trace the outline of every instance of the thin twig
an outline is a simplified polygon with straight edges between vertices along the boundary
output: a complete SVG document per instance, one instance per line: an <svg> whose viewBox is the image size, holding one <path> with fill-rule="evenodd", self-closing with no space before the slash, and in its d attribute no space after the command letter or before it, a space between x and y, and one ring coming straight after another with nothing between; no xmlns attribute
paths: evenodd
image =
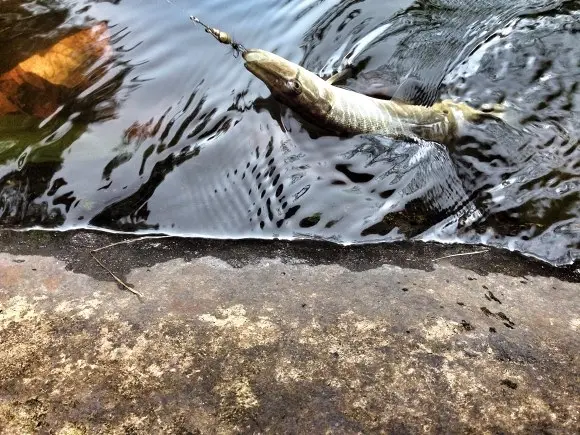
<svg viewBox="0 0 580 435"><path fill-rule="evenodd" d="M92 250L91 252L97 252L112 247L123 244L127 244L139 241L155 239L168 238L173 236L165 235L159 236L153 235L149 235L151 236L143 236L138 238L130 239L125 240L117 242L98 248Z"/></svg>
<svg viewBox="0 0 580 435"><path fill-rule="evenodd" d="M90 254L97 263L108 273L114 278L116 282L120 284L125 289L134 294L140 298L143 298L143 294L131 287L120 279L95 256L95 253L99 251L123 244L127 244L139 241L146 240L165 238L172 237L168 235L162 236L153 236L145 236L137 238L125 240L117 242L91 250Z"/></svg>
<svg viewBox="0 0 580 435"><path fill-rule="evenodd" d="M430 260L433 262L443 259L454 257L472 255L477 254L484 253L489 251L489 249L485 249L483 250L470 252L454 254L441 257Z"/></svg>
<svg viewBox="0 0 580 435"><path fill-rule="evenodd" d="M90 253L94 260L108 273L123 287L130 292L134 294L140 298L143 298L143 294L136 290L132 288L128 285L125 283L119 278L109 269L94 255L94 251L90 251Z"/></svg>

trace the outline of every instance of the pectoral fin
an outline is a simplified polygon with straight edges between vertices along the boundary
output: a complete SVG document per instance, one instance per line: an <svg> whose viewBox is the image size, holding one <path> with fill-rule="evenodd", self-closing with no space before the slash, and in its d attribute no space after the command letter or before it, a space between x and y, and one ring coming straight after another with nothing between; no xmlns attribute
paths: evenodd
<svg viewBox="0 0 580 435"><path fill-rule="evenodd" d="M438 100L440 92L440 85L428 83L413 77L409 77L405 78L397 84L398 79L391 74L382 70L374 70L366 72L360 72L366 66L366 62L362 62L356 65L346 67L326 80L331 85L344 87L353 91L375 98L387 100L394 100L408 104L426 106L431 106Z"/></svg>
<svg viewBox="0 0 580 435"><path fill-rule="evenodd" d="M348 67L333 75L326 80L330 85L335 85L346 80L351 77L353 72L352 68Z"/></svg>
<svg viewBox="0 0 580 435"><path fill-rule="evenodd" d="M431 106L436 102L438 95L438 89L430 89L425 83L413 78L407 78L397 87L392 96L392 99L403 103L424 106Z"/></svg>
<svg viewBox="0 0 580 435"><path fill-rule="evenodd" d="M374 78L370 80L361 79L349 80L346 85L347 88L359 93L375 98L387 100L395 100L403 103L415 105L430 106L436 102L439 94L438 89L430 89L425 83L413 78L408 78L399 84L394 84Z"/></svg>

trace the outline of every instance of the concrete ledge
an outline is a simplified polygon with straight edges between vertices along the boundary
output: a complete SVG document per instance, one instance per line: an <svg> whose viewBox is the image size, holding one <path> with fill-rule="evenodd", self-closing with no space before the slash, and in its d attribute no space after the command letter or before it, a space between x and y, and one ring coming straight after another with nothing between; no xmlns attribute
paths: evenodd
<svg viewBox="0 0 580 435"><path fill-rule="evenodd" d="M90 258L89 251L125 237L89 232L51 233L0 233L0 326L0 433L279 433L356 433L360 432L417 433L545 432L576 433L579 426L580 299L578 265L560 270L502 251L430 261L441 256L476 250L472 247L406 244L343 248L321 243L305 243L163 239L116 246L98 253L105 264L145 295L142 300L122 289Z"/></svg>

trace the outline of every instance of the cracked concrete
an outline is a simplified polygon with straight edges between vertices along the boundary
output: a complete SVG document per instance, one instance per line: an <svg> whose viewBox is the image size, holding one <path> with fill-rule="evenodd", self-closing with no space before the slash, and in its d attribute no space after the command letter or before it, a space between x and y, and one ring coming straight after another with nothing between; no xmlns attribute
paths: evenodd
<svg viewBox="0 0 580 435"><path fill-rule="evenodd" d="M502 251L430 261L441 256L471 250L467 247L414 244L343 248L332 245L279 242L220 242L165 239L119 245L98 253L105 263L145 296L142 300L120 288L88 255L89 249L122 239L118 236L86 232L59 234L2 232L0 238L6 252L0 255L0 434L53 433L60 434L231 433L577 433L579 428L580 366L580 291L576 267L557 269Z"/></svg>

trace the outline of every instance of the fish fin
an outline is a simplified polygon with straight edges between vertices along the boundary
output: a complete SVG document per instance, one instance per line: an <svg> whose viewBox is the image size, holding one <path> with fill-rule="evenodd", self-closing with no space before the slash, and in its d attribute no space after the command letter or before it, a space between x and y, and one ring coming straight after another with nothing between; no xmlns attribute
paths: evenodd
<svg viewBox="0 0 580 435"><path fill-rule="evenodd" d="M498 120L500 120L504 123L514 128L517 128L517 124L516 120L515 111L511 110L508 111L508 107L503 103L494 103L492 104L484 104L479 107L479 118L492 118Z"/></svg>
<svg viewBox="0 0 580 435"><path fill-rule="evenodd" d="M370 97L380 99L389 100L393 99L393 97L397 88L396 86L386 85L380 85L376 84L368 88L362 93Z"/></svg>
<svg viewBox="0 0 580 435"><path fill-rule="evenodd" d="M439 95L438 89L430 89L425 83L413 78L407 78L399 85L393 93L391 99L400 102L407 104L426 106L432 106L437 101L438 93Z"/></svg>
<svg viewBox="0 0 580 435"><path fill-rule="evenodd" d="M435 104L434 107L449 109L451 108L461 113L462 116L466 121L475 123L480 122L485 119L494 119L503 121L509 124L506 119L507 110L505 104L485 104L477 108L471 106L463 102L455 102L451 100L444 100Z"/></svg>
<svg viewBox="0 0 580 435"><path fill-rule="evenodd" d="M336 73L327 79L325 81L331 85L334 85L343 81L351 77L353 72L352 68L348 67Z"/></svg>
<svg viewBox="0 0 580 435"><path fill-rule="evenodd" d="M497 117L501 117L501 116L505 111L506 113L506 108L504 104L500 103L496 103L492 104L488 103L485 103L479 107L479 110L485 113L489 113L496 116Z"/></svg>

